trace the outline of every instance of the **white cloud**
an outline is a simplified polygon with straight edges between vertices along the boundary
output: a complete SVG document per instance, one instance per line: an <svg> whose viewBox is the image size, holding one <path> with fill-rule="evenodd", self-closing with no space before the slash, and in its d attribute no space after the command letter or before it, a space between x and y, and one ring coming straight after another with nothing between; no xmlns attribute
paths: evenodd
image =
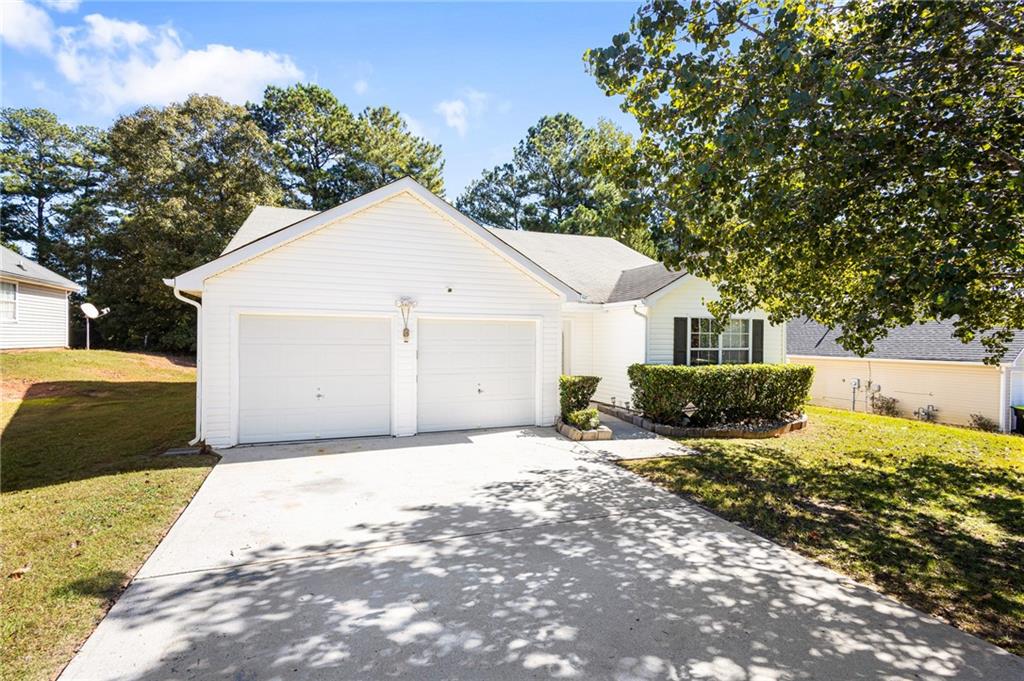
<svg viewBox="0 0 1024 681"><path fill-rule="evenodd" d="M54 31L53 23L46 12L21 0L3 0L0 4L0 36L7 47L22 50L36 50L48 53L52 46Z"/></svg>
<svg viewBox="0 0 1024 681"><path fill-rule="evenodd" d="M465 136L468 128L468 121L469 109L465 102L461 99L454 100L445 100L438 103L435 108L435 112L441 115L444 119L446 125L456 130L460 137Z"/></svg>
<svg viewBox="0 0 1024 681"><path fill-rule="evenodd" d="M369 88L369 84L367 80L363 79L357 79L353 84L353 89L356 94L361 95L365 94Z"/></svg>
<svg viewBox="0 0 1024 681"><path fill-rule="evenodd" d="M402 113L401 116L409 130L415 136L431 140L437 135L438 129L434 126L428 126L419 119L412 116L406 113Z"/></svg>
<svg viewBox="0 0 1024 681"><path fill-rule="evenodd" d="M231 102L239 103L258 98L267 84L295 82L304 76L288 55L237 48L229 45L211 44L201 49L187 49L172 26L150 27L137 22L113 19L97 14L85 16L83 26L62 28L57 31L60 41L52 55L58 72L77 87L86 104L110 111L146 104L163 104L181 100L193 93L218 95Z"/></svg>
<svg viewBox="0 0 1024 681"><path fill-rule="evenodd" d="M494 98L491 94L470 87L462 89L456 98L442 101L435 106L435 112L442 116L447 126L455 130L460 137L464 137L469 129L479 123L494 107ZM500 114L508 111L508 102L498 102L498 110Z"/></svg>
<svg viewBox="0 0 1024 681"><path fill-rule="evenodd" d="M135 47L153 38L153 33L141 23L108 18L98 14L90 14L83 18L88 28L84 35L88 44L103 50L111 50L122 46Z"/></svg>
<svg viewBox="0 0 1024 681"><path fill-rule="evenodd" d="M77 10L82 0L41 0L42 4L55 11L64 13Z"/></svg>

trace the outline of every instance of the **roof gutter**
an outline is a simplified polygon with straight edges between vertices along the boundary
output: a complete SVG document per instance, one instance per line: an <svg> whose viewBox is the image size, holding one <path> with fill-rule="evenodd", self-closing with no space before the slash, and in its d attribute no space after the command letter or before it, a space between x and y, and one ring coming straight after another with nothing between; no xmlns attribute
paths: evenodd
<svg viewBox="0 0 1024 681"><path fill-rule="evenodd" d="M176 298L196 308L197 314L196 384L195 413L195 437L187 443L191 446L198 444L203 439L202 426L202 393L203 389L202 372L203 365L202 360L202 351L203 347L202 338L203 321L202 306L200 302L184 296L180 291L177 285L176 279L164 279L162 283L173 288L173 293Z"/></svg>

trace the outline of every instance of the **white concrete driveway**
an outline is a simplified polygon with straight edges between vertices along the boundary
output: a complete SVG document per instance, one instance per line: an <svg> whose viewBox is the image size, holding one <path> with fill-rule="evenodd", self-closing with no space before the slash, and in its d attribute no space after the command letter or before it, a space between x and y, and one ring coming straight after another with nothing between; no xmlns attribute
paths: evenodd
<svg viewBox="0 0 1024 681"><path fill-rule="evenodd" d="M983 679L991 681L1024 679L1023 660L898 604L722 520L608 463L609 455L656 453L674 445L645 437L582 445L559 438L550 428L441 434L228 450L179 521L63 675L61 679L227 679L247 681L290 679L712 679L723 681L886 679Z"/></svg>

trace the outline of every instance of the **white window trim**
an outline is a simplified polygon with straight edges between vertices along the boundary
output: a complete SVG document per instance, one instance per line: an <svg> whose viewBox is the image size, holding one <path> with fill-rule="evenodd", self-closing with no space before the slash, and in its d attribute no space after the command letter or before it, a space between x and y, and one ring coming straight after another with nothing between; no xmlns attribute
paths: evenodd
<svg viewBox="0 0 1024 681"><path fill-rule="evenodd" d="M14 316L10 319L0 319L4 323L17 323L19 316L20 287L18 281L9 281L5 280L0 283L5 284L10 284L14 286Z"/></svg>
<svg viewBox="0 0 1024 681"><path fill-rule="evenodd" d="M688 355L687 359L690 366L705 366L722 365L722 351L746 351L746 361L737 364L752 364L752 355L753 333L752 320L748 318L730 318L730 321L743 321L746 325L747 344L745 348L736 347L724 348L722 344L724 332L717 333L717 348L706 348L694 346L692 342L696 322L698 323L702 320L711 320L711 317L690 317L687 322L688 342ZM717 361L712 364L695 364L693 360L693 354L695 352L717 352Z"/></svg>

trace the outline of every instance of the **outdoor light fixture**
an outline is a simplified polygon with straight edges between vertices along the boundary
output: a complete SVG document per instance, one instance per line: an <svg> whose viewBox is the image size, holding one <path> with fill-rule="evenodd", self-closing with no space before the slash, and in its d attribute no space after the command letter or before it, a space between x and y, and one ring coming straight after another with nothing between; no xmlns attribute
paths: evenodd
<svg viewBox="0 0 1024 681"><path fill-rule="evenodd" d="M412 298L403 296L396 301L396 305L399 309L401 313L403 322L403 330L402 332L403 342L408 343L410 335L409 324L409 317L412 309L416 303Z"/></svg>

